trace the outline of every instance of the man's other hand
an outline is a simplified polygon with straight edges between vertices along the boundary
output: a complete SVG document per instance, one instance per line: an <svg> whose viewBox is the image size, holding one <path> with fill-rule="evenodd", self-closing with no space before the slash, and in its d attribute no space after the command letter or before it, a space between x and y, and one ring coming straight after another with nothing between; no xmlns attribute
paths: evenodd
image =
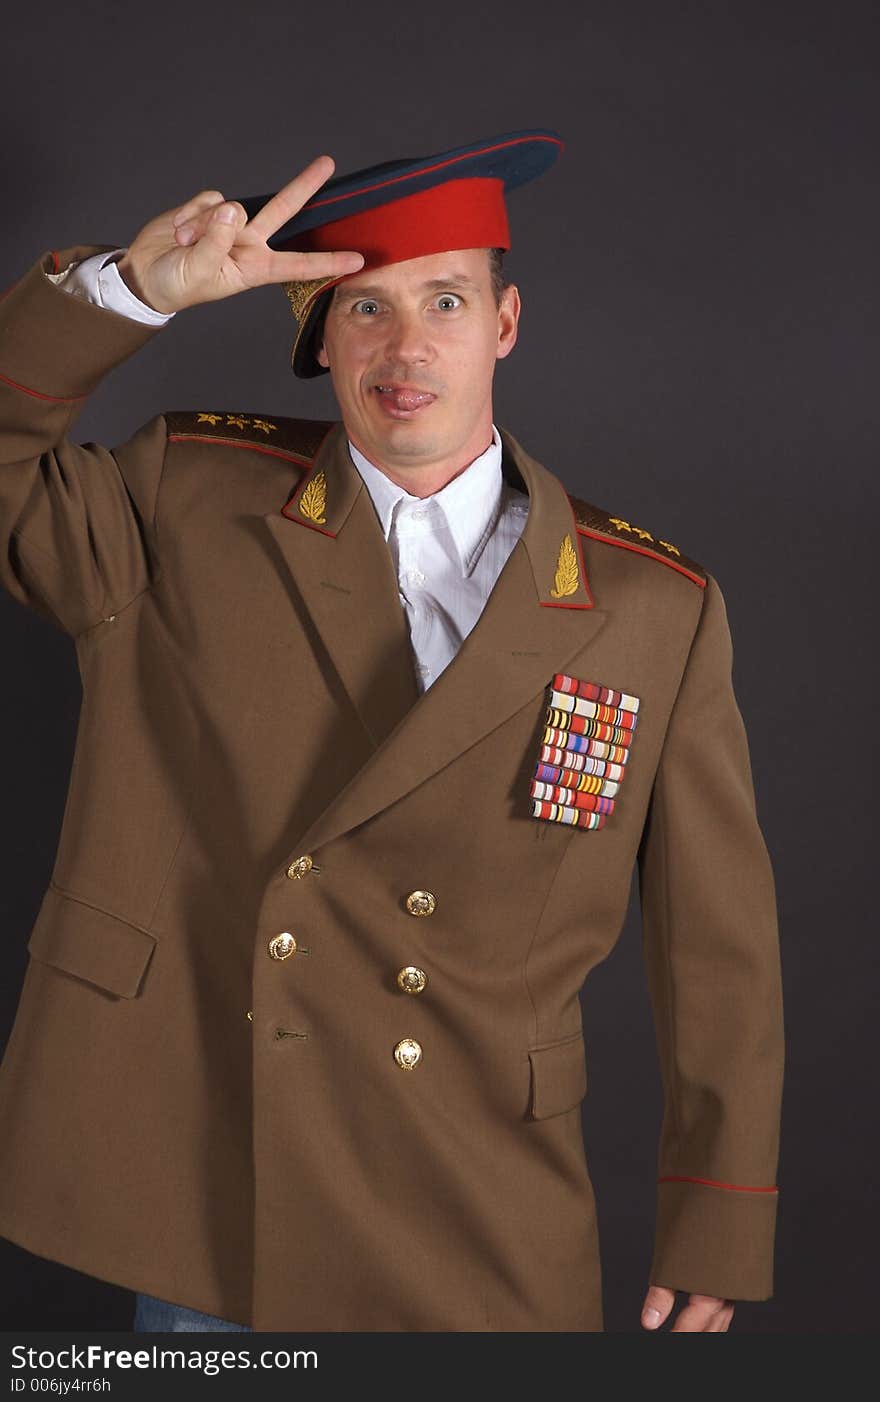
<svg viewBox="0 0 880 1402"><path fill-rule="evenodd" d="M180 206L171 208L145 225L117 264L120 275L138 298L161 313L170 313L266 284L344 276L359 270L365 261L359 252L306 253L274 251L266 240L291 219L331 176L336 166L329 155L318 156L274 196L248 221L243 205L235 201L227 202L218 190L204 190Z"/></svg>
<svg viewBox="0 0 880 1402"><path fill-rule="evenodd" d="M727 1332L733 1316L734 1302L707 1295L694 1293L688 1296L688 1303L680 1309L670 1332ZM649 1330L657 1330L668 1317L675 1301L675 1290L652 1284L648 1289L642 1309L641 1324Z"/></svg>

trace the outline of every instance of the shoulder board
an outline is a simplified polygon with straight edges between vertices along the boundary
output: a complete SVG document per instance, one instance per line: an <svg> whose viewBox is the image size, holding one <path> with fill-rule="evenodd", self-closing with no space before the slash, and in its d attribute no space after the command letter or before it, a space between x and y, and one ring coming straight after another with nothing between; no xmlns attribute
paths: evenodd
<svg viewBox="0 0 880 1402"><path fill-rule="evenodd" d="M229 446L253 448L306 463L312 460L333 422L231 411L169 411L164 414L170 441L193 440L210 440Z"/></svg>
<svg viewBox="0 0 880 1402"><path fill-rule="evenodd" d="M660 561L684 574L703 588L707 582L707 571L701 564L682 553L677 546L654 536L643 528L616 516L612 517L602 509L568 493L578 532L587 536L630 549Z"/></svg>

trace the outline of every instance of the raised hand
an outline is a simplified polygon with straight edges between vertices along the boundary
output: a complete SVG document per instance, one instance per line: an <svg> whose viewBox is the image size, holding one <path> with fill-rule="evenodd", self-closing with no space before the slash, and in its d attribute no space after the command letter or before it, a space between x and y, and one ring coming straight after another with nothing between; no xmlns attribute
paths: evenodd
<svg viewBox="0 0 880 1402"><path fill-rule="evenodd" d="M358 252L306 253L274 251L266 241L301 209L334 172L335 164L330 156L318 156L276 194L249 221L240 202L227 202L218 190L204 190L180 206L169 209L152 220L138 234L118 264L119 273L136 296L159 312L167 313L219 299L266 284L348 275L363 267L364 257Z"/></svg>

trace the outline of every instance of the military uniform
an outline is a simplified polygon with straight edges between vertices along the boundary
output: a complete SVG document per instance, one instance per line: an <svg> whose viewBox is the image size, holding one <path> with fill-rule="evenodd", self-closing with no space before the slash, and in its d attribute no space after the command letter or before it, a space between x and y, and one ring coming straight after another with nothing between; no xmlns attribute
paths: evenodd
<svg viewBox="0 0 880 1402"><path fill-rule="evenodd" d="M58 854L28 945L31 958L0 1076L0 1232L27 1249L100 1278L261 1330L602 1330L596 1211L580 1125L588 1072L578 993L619 936L637 863L664 1095L652 1282L733 1299L771 1295L783 1045L779 953L772 871L755 812L746 735L731 684L731 640L718 581L660 533L579 499L502 428L504 476L530 497L528 519L478 622L438 681L420 696L391 560L367 492L348 455L344 426L218 408L157 414L114 450L67 436L83 400L112 368L160 333L64 294L45 275L100 249L89 245L42 256L0 303L2 582L12 597L50 619L74 640L84 693Z"/></svg>

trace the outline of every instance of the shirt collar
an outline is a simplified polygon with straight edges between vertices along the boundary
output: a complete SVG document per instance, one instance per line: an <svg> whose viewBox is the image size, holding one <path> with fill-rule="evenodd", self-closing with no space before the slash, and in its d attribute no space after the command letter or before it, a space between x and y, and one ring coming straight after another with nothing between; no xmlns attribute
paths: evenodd
<svg viewBox="0 0 880 1402"><path fill-rule="evenodd" d="M434 504L441 510L457 548L463 573L470 575L497 521L501 507L503 480L501 467L502 445L497 428L493 423L491 444L480 456L441 489L429 497L420 498L407 492L367 459L349 439L348 444L350 455L369 492L381 524L386 541L390 536L398 503L403 503L399 512L405 513Z"/></svg>

